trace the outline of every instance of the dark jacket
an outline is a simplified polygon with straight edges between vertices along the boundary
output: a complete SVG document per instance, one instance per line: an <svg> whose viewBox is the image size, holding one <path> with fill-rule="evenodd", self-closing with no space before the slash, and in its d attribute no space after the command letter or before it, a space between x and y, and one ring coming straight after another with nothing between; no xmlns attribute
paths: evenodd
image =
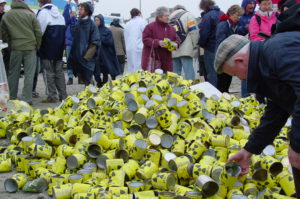
<svg viewBox="0 0 300 199"><path fill-rule="evenodd" d="M41 47L40 48L38 52L38 54L41 59L54 60L62 60L64 48L65 38L65 21L62 15L56 6L52 4L46 4L38 11L37 15L37 19L39 20L41 28L43 34Z"/></svg>
<svg viewBox="0 0 300 199"><path fill-rule="evenodd" d="M292 130L290 136L291 147L297 152L300 153L300 74L300 58L299 54L300 50L300 31L290 31L276 34L270 39L265 42L251 42L250 47L250 51L248 75L248 91L261 95L269 99L265 111L264 115L259 126L251 135L245 149L251 153L258 154L268 145L273 143L273 141L290 116L293 116L292 125Z"/></svg>
<svg viewBox="0 0 300 199"><path fill-rule="evenodd" d="M73 27L76 23L76 17L70 17L71 11L71 6L70 4L66 4L63 14L65 20L66 26L65 39L65 43L67 46L71 46L72 45L73 37L71 31L71 27Z"/></svg>
<svg viewBox="0 0 300 199"><path fill-rule="evenodd" d="M232 24L228 19L227 21L225 17L223 20L222 18L217 26L216 35L216 51L218 47L226 38L227 38L233 34L237 34L237 26L236 24Z"/></svg>
<svg viewBox="0 0 300 199"><path fill-rule="evenodd" d="M220 8L216 6L212 6L203 16L203 19L201 24L200 25L200 35L199 46L205 49L206 50L213 52L215 52L216 44L216 29L218 22L219 24L219 20L220 16L224 13L220 10Z"/></svg>
<svg viewBox="0 0 300 199"><path fill-rule="evenodd" d="M82 71L80 67L83 67L91 71L94 71L96 62L97 60L97 53L95 53L91 56L92 58L88 60L84 58L86 55L91 46L95 46L98 48L100 44L100 38L98 29L95 24L89 16L87 19L79 19L76 24L72 29L73 41L70 54L68 61L68 66L73 67L74 71L75 76L76 75Z"/></svg>
<svg viewBox="0 0 300 199"><path fill-rule="evenodd" d="M243 11L245 11L248 4L252 2L254 2L255 4L255 8L254 6L253 12L248 14L244 13L241 17L238 23L238 34L245 36L246 35L249 33L249 30L245 28L245 26L250 24L250 21L253 16L254 16L255 10L256 5L256 0L243 0L241 7L245 10Z"/></svg>
<svg viewBox="0 0 300 199"><path fill-rule="evenodd" d="M177 40L176 33L175 29L170 25L159 21L157 18L156 21L149 24L145 27L143 34L143 43L144 45L142 55L142 68L146 71L149 60L152 44L156 54L156 59L159 59L162 65L162 70L165 72L170 71L172 72L173 70L172 53L165 48L161 48L159 45L159 41L164 39L167 38L174 42L176 42L179 46L179 41Z"/></svg>
<svg viewBox="0 0 300 199"><path fill-rule="evenodd" d="M17 50L21 51L30 50L38 50L40 46L41 42L42 35L39 23L34 14L29 11L29 7L24 3L20 2L13 2L11 5L11 10L6 13L3 17L1 23L1 29L2 37L3 41L8 43L11 50Z"/></svg>
<svg viewBox="0 0 300 199"><path fill-rule="evenodd" d="M96 17L100 19L101 23L101 24L98 28L101 39L101 47L99 57L100 71L103 72L109 73L112 77L115 77L120 74L120 67L118 62L112 34L111 30L109 30L105 25L104 18L101 14L96 16Z"/></svg>

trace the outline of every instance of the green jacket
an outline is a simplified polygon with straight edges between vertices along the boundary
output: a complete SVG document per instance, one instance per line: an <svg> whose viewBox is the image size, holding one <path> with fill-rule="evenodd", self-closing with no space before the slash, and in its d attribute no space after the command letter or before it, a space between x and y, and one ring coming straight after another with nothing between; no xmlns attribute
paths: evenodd
<svg viewBox="0 0 300 199"><path fill-rule="evenodd" d="M8 43L11 50L17 50L21 51L30 50L38 50L40 46L42 37L42 32L41 34L40 26L38 21L33 13L29 11L29 7L25 3L19 2L13 2L11 5L11 10L6 13L3 17L1 24L1 28L2 40Z"/></svg>

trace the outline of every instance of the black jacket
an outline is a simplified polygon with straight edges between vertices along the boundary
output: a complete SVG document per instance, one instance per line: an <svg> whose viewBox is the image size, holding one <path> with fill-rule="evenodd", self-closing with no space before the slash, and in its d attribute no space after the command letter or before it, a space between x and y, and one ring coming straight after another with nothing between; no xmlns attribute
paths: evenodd
<svg viewBox="0 0 300 199"><path fill-rule="evenodd" d="M251 153L258 154L268 145L273 143L273 141L290 116L293 116L292 125L292 130L290 136L291 147L297 152L300 153L300 31L292 31L288 32L278 33L268 40L264 42L252 42L250 45L250 51L248 75L248 91L267 97L268 101L264 115L259 126L251 135L245 149Z"/></svg>

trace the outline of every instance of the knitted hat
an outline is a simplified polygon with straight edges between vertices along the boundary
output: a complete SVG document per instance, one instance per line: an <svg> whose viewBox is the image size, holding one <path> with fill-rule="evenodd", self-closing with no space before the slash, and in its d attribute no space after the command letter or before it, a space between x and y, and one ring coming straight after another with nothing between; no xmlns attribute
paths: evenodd
<svg viewBox="0 0 300 199"><path fill-rule="evenodd" d="M219 74L223 73L222 68L222 67L225 63L227 61L232 57L240 50L246 45L250 42L248 39L242 36L236 34L229 37L220 44L217 50L217 52L215 58L215 62L214 67L216 72Z"/></svg>

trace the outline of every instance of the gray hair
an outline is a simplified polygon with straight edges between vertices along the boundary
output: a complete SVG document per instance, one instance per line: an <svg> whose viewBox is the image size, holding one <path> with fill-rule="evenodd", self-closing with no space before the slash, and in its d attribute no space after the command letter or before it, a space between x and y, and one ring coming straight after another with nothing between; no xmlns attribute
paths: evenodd
<svg viewBox="0 0 300 199"><path fill-rule="evenodd" d="M156 9L156 17L162 17L163 16L165 12L169 12L169 9L166 7L160 7Z"/></svg>
<svg viewBox="0 0 300 199"><path fill-rule="evenodd" d="M177 5L172 9L175 11L181 9L186 10L185 6L181 5Z"/></svg>

